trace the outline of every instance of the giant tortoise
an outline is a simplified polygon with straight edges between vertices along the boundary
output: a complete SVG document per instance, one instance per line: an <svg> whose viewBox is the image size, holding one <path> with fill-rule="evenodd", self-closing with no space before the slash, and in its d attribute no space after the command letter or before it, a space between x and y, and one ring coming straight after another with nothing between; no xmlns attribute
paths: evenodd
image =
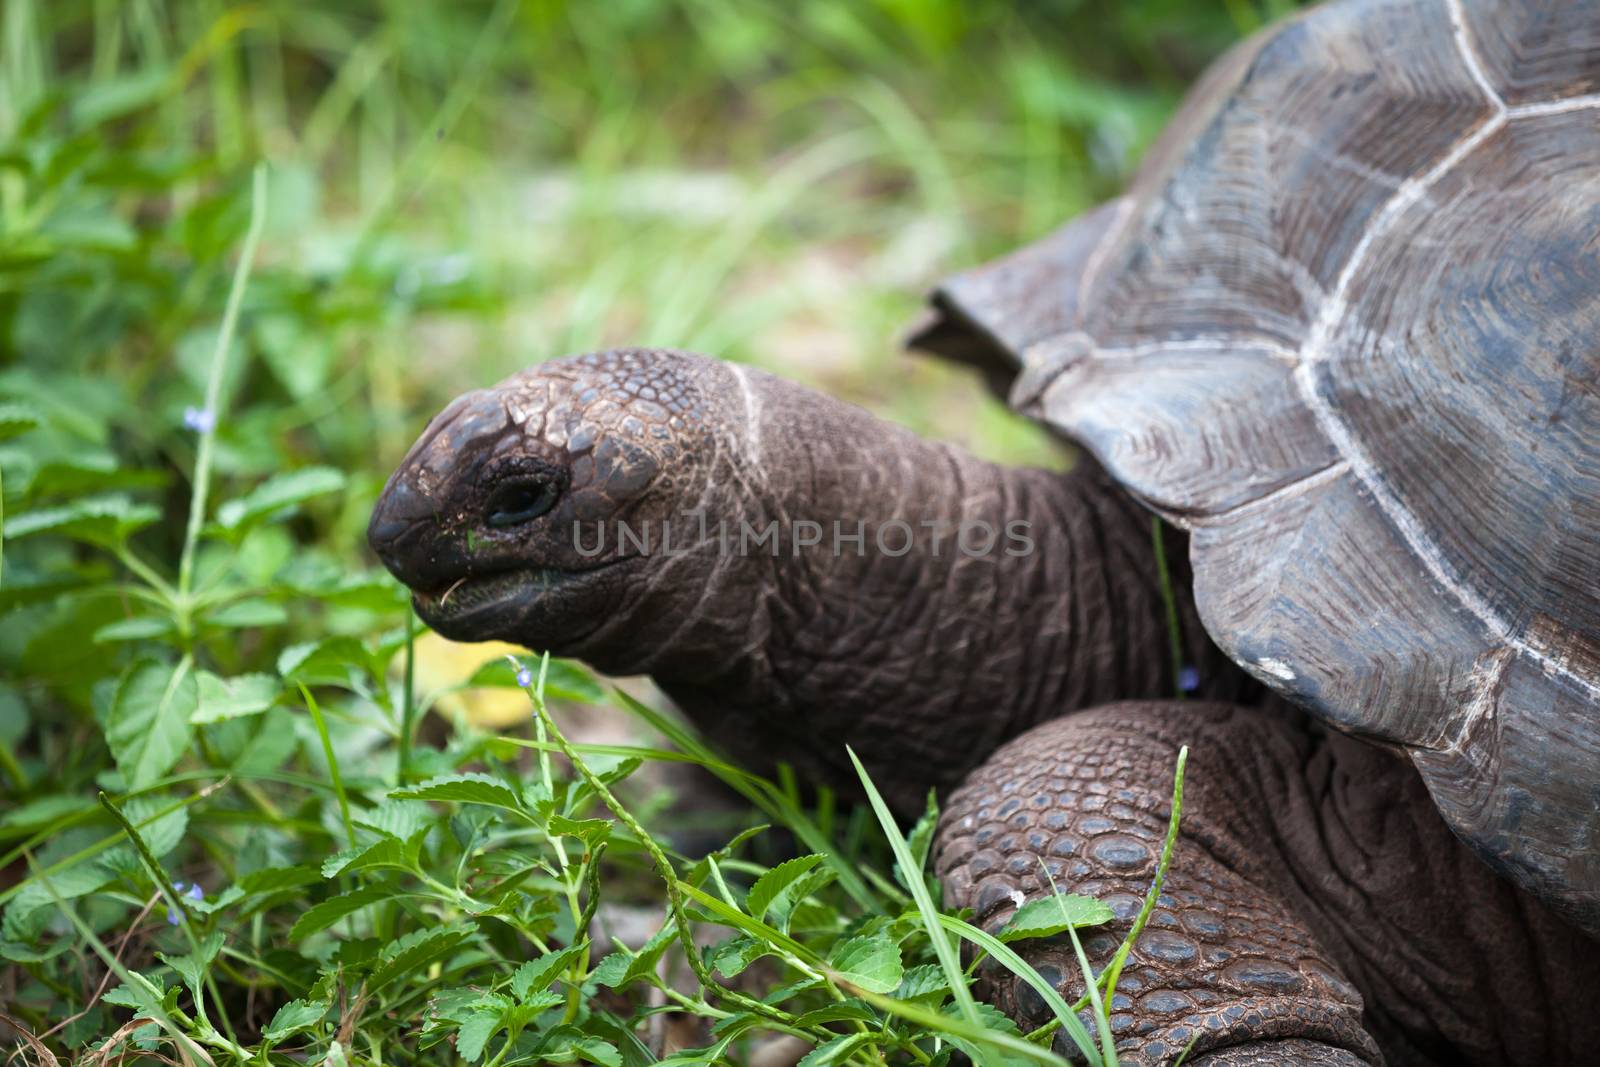
<svg viewBox="0 0 1600 1067"><path fill-rule="evenodd" d="M610 674L649 673L711 737L750 761L790 760L815 782L848 781L848 743L902 808L929 786L953 787L935 851L948 898L992 926L1054 882L1111 901L1125 928L1157 860L1175 751L1191 745L1188 803L1170 882L1124 974L1111 1015L1125 1062L1219 1064L1539 1063L1600 1059L1600 710L1600 7L1594 3L1346 0L1307 12L1238 46L1209 71L1123 195L1008 258L955 277L936 292L916 345L979 366L1016 406L1082 446L1088 456L1068 474L998 467L757 370L668 350L618 350L549 362L457 400L436 418L393 476L373 515L369 540L429 624L453 639L501 638L583 659ZM1170 635L1150 512L1176 527L1177 637ZM1044 1021L1031 989L995 981L992 997L1025 1025ZM1070 949L1041 941L1028 958L1073 995ZM1115 936L1089 942L1103 960Z"/></svg>

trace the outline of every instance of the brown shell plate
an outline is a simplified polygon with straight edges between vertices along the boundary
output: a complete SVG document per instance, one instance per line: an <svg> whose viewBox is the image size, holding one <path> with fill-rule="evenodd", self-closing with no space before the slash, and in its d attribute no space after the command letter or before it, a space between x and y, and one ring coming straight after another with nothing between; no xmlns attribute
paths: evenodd
<svg viewBox="0 0 1600 1067"><path fill-rule="evenodd" d="M1133 492L1190 532L1198 606L1213 637L1244 668L1330 722L1409 752L1450 825L1504 872L1600 935L1600 3L1349 0L1316 9L1239 46L1212 69L1150 155L1128 194L1005 260L952 279L935 298L947 317L980 334L1018 370L1012 403L1084 444Z"/></svg>

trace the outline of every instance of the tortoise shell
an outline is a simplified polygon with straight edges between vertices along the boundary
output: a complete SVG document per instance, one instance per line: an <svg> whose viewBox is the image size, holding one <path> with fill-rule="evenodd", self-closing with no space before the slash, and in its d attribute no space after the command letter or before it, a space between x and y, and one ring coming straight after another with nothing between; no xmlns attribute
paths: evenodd
<svg viewBox="0 0 1600 1067"><path fill-rule="evenodd" d="M1013 405L1084 444L1130 491L1189 532L1198 607L1213 639L1248 672L1333 725L1403 750L1420 770L1443 817L1490 862L1600 936L1600 3L1349 0L1317 9L1240 45L1208 71L1125 194L1012 257L954 278L934 296L938 316L913 343L1007 369Z"/></svg>

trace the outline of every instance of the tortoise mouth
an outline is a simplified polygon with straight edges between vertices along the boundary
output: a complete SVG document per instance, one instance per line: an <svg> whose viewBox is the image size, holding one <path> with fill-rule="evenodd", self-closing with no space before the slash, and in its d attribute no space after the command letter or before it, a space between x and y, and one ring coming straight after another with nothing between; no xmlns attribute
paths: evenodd
<svg viewBox="0 0 1600 1067"><path fill-rule="evenodd" d="M509 611L519 609L523 615L548 594L581 592L584 587L599 582L601 575L636 559L630 555L578 570L549 567L515 568L462 576L447 585L431 590L413 590L413 603L418 614L425 623L445 636L476 637L482 630L478 624L500 619Z"/></svg>

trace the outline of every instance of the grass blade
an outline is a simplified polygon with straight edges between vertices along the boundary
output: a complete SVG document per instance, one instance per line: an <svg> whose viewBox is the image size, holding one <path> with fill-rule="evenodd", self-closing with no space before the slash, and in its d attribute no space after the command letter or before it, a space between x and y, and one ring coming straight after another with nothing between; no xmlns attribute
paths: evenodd
<svg viewBox="0 0 1600 1067"><path fill-rule="evenodd" d="M868 796L869 801L915 901L928 936L964 1020L973 1027L983 1028L955 948L947 937L938 912L928 892L921 868L914 861L909 848L893 817L869 776L852 749L847 747L847 752Z"/></svg>

